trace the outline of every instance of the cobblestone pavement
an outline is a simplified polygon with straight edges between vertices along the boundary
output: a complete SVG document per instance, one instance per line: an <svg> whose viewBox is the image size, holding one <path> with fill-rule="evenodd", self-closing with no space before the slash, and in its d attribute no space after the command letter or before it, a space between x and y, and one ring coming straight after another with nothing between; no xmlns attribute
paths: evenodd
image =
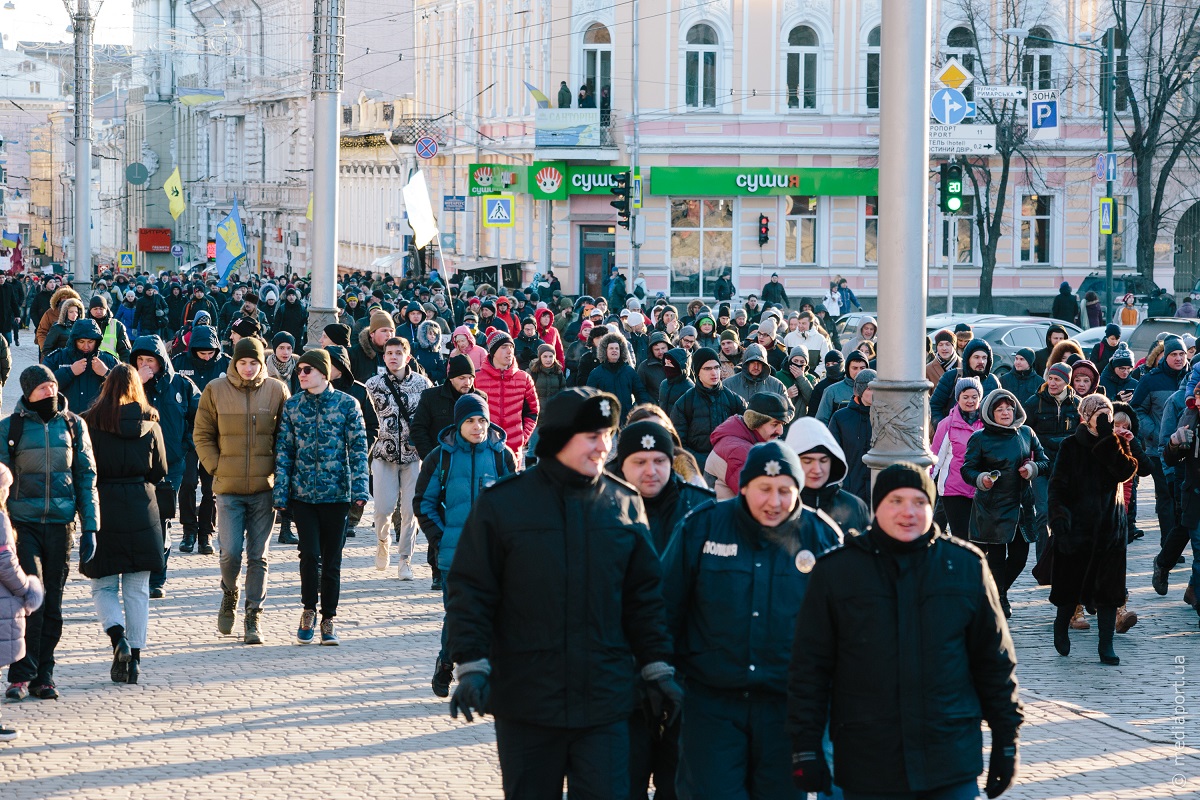
<svg viewBox="0 0 1200 800"><path fill-rule="evenodd" d="M63 698L55 702L30 700L0 708L5 720L21 731L21 739L0 746L0 793L6 800L168 798L175 800L374 798L452 799L501 797L491 723L452 721L429 687L441 616L440 596L430 591L423 550L415 557L417 581L403 582L373 569L371 533L365 527L347 544L339 621L343 645L335 648L292 644L301 607L295 548L272 544L265 646L250 647L216 634L214 617L220 600L217 557L172 553L167 599L152 602L151 629L139 686L117 686L108 681L108 643L95 621L88 584L73 568L64 603L66 623L56 676ZM1160 599L1149 587L1149 566L1158 532L1151 528L1152 497L1143 493L1142 513L1148 536L1130 550L1130 585L1140 621L1130 633L1118 637L1119 668L1101 667L1095 653L1096 631L1072 632L1073 656L1063 659L1053 652L1047 591L1026 578L1013 590L1013 624L1026 710L1020 783L1006 796L1014 798L1153 798L1200 797L1200 634L1196 614L1181 603L1186 568L1175 570L1170 596ZM31 345L14 349L14 373L3 393L6 411L18 398L17 374L33 358ZM1184 724L1175 723L1177 696L1184 711Z"/></svg>

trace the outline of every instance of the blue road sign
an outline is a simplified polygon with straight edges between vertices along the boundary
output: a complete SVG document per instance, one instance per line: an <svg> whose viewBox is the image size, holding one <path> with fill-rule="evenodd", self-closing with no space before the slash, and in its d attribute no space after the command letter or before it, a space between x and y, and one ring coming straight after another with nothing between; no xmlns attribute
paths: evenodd
<svg viewBox="0 0 1200 800"><path fill-rule="evenodd" d="M466 196L443 196L443 212L466 212Z"/></svg>
<svg viewBox="0 0 1200 800"><path fill-rule="evenodd" d="M513 210L513 197L509 195L484 195L484 214L483 225L488 228L513 227L515 222Z"/></svg>
<svg viewBox="0 0 1200 800"><path fill-rule="evenodd" d="M957 89L949 88L943 88L936 91L931 98L931 115L942 125L957 125L965 119L968 110L967 101L963 93Z"/></svg>
<svg viewBox="0 0 1200 800"><path fill-rule="evenodd" d="M173 244L171 248L171 254L174 258L178 259L182 259L184 255L184 247L180 244Z"/></svg>
<svg viewBox="0 0 1200 800"><path fill-rule="evenodd" d="M1105 179L1108 181L1115 181L1118 179L1117 175L1118 169L1116 153L1107 153L1105 157Z"/></svg>
<svg viewBox="0 0 1200 800"><path fill-rule="evenodd" d="M416 154L423 159L432 159L437 155L438 149L437 142L431 137L427 136L423 136L416 141L415 146Z"/></svg>
<svg viewBox="0 0 1200 800"><path fill-rule="evenodd" d="M1058 102L1057 98L1050 100L1030 103L1030 123L1033 130L1057 128L1058 124L1057 116L1058 110Z"/></svg>
<svg viewBox="0 0 1200 800"><path fill-rule="evenodd" d="M974 119L977 115L977 107L976 103L972 101L967 101L967 110L964 118L970 119Z"/></svg>

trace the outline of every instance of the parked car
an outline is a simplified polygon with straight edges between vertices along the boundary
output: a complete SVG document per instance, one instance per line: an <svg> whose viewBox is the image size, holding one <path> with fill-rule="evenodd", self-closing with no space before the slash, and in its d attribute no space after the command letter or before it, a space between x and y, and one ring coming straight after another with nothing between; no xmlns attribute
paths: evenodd
<svg viewBox="0 0 1200 800"><path fill-rule="evenodd" d="M1086 329L1079 334L1072 337L1081 347L1086 354L1105 337L1106 326L1099 326ZM1131 335L1136 328L1135 326L1121 326L1121 340L1128 344ZM1139 357L1145 353L1134 353ZM1133 351L1132 345L1130 348Z"/></svg>
<svg viewBox="0 0 1200 800"><path fill-rule="evenodd" d="M1035 351L1044 347L1046 332L1051 325L1061 325L1068 331L1068 335L1073 338L1082 332L1077 326L1063 321L1039 317L999 317L992 319L984 320L973 326L974 338L983 339L989 343L993 353L993 373L999 376L1011 371L1013 367L1013 357L1021 348L1028 348Z"/></svg>
<svg viewBox="0 0 1200 800"><path fill-rule="evenodd" d="M959 323L965 323L973 327L985 321L1003 318L1000 314L953 314L944 313L927 316L926 323L927 334L931 335L938 330L945 329L952 331Z"/></svg>
<svg viewBox="0 0 1200 800"><path fill-rule="evenodd" d="M1127 339L1130 350L1138 357L1144 357L1153 346L1159 334L1165 332L1181 336L1185 334L1196 336L1197 330L1197 322L1193 319L1170 317L1150 317L1140 322Z"/></svg>
<svg viewBox="0 0 1200 800"><path fill-rule="evenodd" d="M1150 317L1171 317L1175 312L1176 306L1174 298L1153 281L1139 274L1131 274L1113 275L1113 308L1109 310L1106 319L1113 320L1122 303L1122 298L1129 293L1134 294L1136 307ZM1094 291L1103 303L1105 296L1105 287L1106 279L1104 273L1094 272L1085 277L1076 291L1081 320L1087 320L1084 298L1087 292Z"/></svg>

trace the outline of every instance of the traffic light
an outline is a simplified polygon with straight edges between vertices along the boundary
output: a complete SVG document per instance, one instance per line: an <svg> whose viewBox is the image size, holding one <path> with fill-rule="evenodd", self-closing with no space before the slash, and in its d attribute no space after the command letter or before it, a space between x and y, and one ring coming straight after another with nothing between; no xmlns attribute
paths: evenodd
<svg viewBox="0 0 1200 800"><path fill-rule="evenodd" d="M630 173L626 171L613 175L613 185L610 190L616 197L609 204L617 210L618 225L626 229L630 228L629 192L630 180Z"/></svg>
<svg viewBox="0 0 1200 800"><path fill-rule="evenodd" d="M760 247L764 246L769 242L770 234L770 223L767 214L760 214L758 228L758 242Z"/></svg>
<svg viewBox="0 0 1200 800"><path fill-rule="evenodd" d="M956 213L962 209L963 180L962 167L956 164L942 163L940 167L940 209L945 213Z"/></svg>

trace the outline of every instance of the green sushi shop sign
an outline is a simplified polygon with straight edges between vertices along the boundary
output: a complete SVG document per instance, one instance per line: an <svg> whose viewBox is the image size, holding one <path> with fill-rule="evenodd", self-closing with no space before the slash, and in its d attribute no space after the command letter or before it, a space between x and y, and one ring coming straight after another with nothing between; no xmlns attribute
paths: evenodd
<svg viewBox="0 0 1200 800"><path fill-rule="evenodd" d="M478 196L504 190L532 195L535 199L552 200L565 200L569 195L608 194L615 183L613 176L629 170L626 166L586 166L568 165L563 162L535 162L531 165L469 164L469 194Z"/></svg>

